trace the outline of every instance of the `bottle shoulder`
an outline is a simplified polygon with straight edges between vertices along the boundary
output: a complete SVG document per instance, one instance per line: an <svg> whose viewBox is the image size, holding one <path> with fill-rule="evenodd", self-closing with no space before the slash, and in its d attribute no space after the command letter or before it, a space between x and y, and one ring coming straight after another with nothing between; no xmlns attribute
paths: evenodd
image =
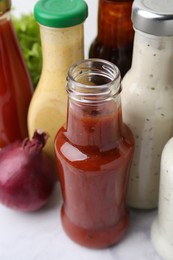
<svg viewBox="0 0 173 260"><path fill-rule="evenodd" d="M152 72L154 71L149 71L148 73L139 69L134 69L132 66L122 79L122 97L125 93L129 93L133 94L133 92L137 92L140 96L140 94L144 95L149 93L153 96L156 95L160 95L160 93L164 93L165 95L163 96L172 96L173 92L173 83L172 77L162 75L164 76L161 79L159 72L157 75Z"/></svg>
<svg viewBox="0 0 173 260"><path fill-rule="evenodd" d="M134 149L134 138L132 133L130 129L125 125L124 125L122 138L120 138L114 148L104 151L95 146L90 146L84 145L86 146L77 145L73 144L68 138L68 136L65 128L63 127L59 130L56 136L55 141L55 147L56 153L62 158L66 158L64 159L69 161L68 162L72 164L78 161L82 161L88 163L99 165L108 163L117 160L115 161L121 160L127 156L129 154L133 153Z"/></svg>
<svg viewBox="0 0 173 260"><path fill-rule="evenodd" d="M114 46L109 46L109 44L105 44L105 43L98 40L98 38L96 38L91 45L89 51L89 57L92 58L99 58L108 60L113 63L120 69L121 74L122 78L129 69L130 69L132 57L133 43L133 41L131 41L127 44L118 46L117 42L115 40Z"/></svg>

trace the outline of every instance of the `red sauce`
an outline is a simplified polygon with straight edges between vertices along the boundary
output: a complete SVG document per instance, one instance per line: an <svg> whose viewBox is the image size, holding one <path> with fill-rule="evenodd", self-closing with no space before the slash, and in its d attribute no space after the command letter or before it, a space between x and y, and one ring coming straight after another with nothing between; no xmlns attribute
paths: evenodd
<svg viewBox="0 0 173 260"><path fill-rule="evenodd" d="M64 203L63 204L61 214L63 226L67 234L76 242L84 246L100 248L109 246L119 241L124 234L128 226L128 210L125 204L129 172L134 146L133 136L128 128L122 124L121 108L115 111L115 103L108 102L96 107L86 106L83 108L70 102L68 112L67 128L63 126L59 131L55 140L55 149L57 160Z"/></svg>
<svg viewBox="0 0 173 260"><path fill-rule="evenodd" d="M18 139L22 139L28 135L27 130L27 113L29 104L32 94L32 84L22 56L14 30L11 21L6 19L1 18L0 21L0 147L3 147L12 142Z"/></svg>
<svg viewBox="0 0 173 260"><path fill-rule="evenodd" d="M114 63L120 70L122 78L129 69L130 69L132 57L133 44L134 32L132 25L131 18L132 0L99 0L98 21L98 34L96 38L92 43L89 52L89 58L99 58L106 59Z"/></svg>

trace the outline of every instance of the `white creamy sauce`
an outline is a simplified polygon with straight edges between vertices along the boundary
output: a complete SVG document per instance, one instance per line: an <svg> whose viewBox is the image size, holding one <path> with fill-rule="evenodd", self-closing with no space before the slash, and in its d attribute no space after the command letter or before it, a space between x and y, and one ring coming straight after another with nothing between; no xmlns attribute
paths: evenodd
<svg viewBox="0 0 173 260"><path fill-rule="evenodd" d="M166 260L172 260L173 258L173 138L171 138L165 146L162 154L161 161L161 170L159 197L159 201L158 216L156 220L154 222L152 226L151 235L153 244L156 250L161 257Z"/></svg>
<svg viewBox="0 0 173 260"><path fill-rule="evenodd" d="M123 119L133 132L135 139L135 152L132 164L129 183L128 198L128 204L133 207L147 209L157 207L158 201L159 180L161 152L165 144L173 134L173 70L172 72L173 64L173 37L160 38L145 34L136 31L134 43L134 49L132 67L130 71L125 76L122 82L122 103Z"/></svg>

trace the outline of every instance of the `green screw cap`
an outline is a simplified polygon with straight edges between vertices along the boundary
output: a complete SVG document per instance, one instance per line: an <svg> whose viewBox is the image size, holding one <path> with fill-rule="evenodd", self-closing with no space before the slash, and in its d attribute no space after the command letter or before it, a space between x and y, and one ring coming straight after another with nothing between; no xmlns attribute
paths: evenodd
<svg viewBox="0 0 173 260"><path fill-rule="evenodd" d="M88 7L85 1L83 0L39 0L34 7L34 15L37 22L43 25L50 27L62 28L74 26L84 22L88 15Z"/></svg>

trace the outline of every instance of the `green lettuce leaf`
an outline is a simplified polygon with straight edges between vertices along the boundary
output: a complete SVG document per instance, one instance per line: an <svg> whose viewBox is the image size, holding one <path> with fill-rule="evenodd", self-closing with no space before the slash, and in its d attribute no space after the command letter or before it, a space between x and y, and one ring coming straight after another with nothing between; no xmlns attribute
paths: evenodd
<svg viewBox="0 0 173 260"><path fill-rule="evenodd" d="M40 35L39 26L34 17L32 13L28 14L24 14L19 17L12 16L12 19L21 48L22 51L33 83L34 89L37 85L38 81L40 77L42 66L42 53Z"/></svg>

